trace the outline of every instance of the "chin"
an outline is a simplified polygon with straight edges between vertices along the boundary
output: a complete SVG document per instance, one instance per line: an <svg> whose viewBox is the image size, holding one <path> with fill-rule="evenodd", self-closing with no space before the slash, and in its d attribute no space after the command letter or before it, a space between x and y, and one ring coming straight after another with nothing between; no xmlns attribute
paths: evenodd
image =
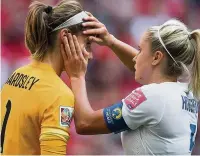
<svg viewBox="0 0 200 156"><path fill-rule="evenodd" d="M140 78L135 75L135 81L139 83L140 83Z"/></svg>
<svg viewBox="0 0 200 156"><path fill-rule="evenodd" d="M139 77L135 76L135 81L140 84L143 85L145 85L146 84L142 78L143 77Z"/></svg>

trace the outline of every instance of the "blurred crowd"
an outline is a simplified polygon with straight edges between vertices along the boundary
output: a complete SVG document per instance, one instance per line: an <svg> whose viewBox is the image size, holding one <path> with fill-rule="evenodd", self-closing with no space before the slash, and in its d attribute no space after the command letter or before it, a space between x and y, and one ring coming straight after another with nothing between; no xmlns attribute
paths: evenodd
<svg viewBox="0 0 200 156"><path fill-rule="evenodd" d="M189 26L190 29L195 29L199 28L200 20L199 16L200 12L200 0L80 0L85 10L90 12L102 22L105 24L110 33L117 37L119 39L135 47L136 47L143 32L149 27L155 25L159 25L171 18L175 18L179 19ZM98 109L108 106L119 101L140 85L134 81L134 76L118 59L108 48L94 44L92 47L94 56L93 60L91 60L88 67L87 80L88 96L93 108ZM1 87L5 82L9 75L17 68L22 65L29 63L29 53L24 44L24 25L29 5L32 0L19 0L15 1L11 0L2 0L1 13ZM102 154L106 155L110 154L114 155L118 154L122 155L123 153L120 138L120 134L99 135L93 136L81 136L76 133L73 122L71 128L71 138L68 145L68 154L94 154L92 155ZM197 133L196 144L193 154L200 154L200 131ZM56 4L59 0L38 0L50 5ZM69 85L69 82L65 73L63 73L62 78Z"/></svg>

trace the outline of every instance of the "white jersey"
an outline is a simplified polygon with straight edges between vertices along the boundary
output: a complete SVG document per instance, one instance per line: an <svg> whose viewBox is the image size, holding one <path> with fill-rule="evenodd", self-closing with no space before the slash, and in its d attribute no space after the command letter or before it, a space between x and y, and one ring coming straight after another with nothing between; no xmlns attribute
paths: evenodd
<svg viewBox="0 0 200 156"><path fill-rule="evenodd" d="M192 149L194 145L195 138L197 130L198 110L198 103L194 98L191 92L187 93L187 85L183 83L175 82L167 82L159 84L152 84L143 86L135 90L124 99L123 100L122 114L125 121L127 125L131 130L125 131L121 134L122 143L125 153L133 155L138 154L142 155L149 154L159 155L162 154L177 154L175 155L182 154L191 154Z"/></svg>

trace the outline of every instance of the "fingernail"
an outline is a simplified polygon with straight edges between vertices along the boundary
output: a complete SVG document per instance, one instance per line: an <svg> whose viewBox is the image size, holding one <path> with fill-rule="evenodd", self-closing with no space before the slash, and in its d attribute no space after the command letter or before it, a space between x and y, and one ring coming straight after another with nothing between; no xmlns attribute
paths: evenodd
<svg viewBox="0 0 200 156"><path fill-rule="evenodd" d="M82 23L82 26L85 26L85 23Z"/></svg>
<svg viewBox="0 0 200 156"><path fill-rule="evenodd" d="M84 35L86 32L87 31L83 31Z"/></svg>

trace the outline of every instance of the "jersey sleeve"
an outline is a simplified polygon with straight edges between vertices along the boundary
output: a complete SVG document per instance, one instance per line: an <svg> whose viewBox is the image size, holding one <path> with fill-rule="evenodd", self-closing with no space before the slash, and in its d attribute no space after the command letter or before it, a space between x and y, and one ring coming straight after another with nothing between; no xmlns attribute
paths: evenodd
<svg viewBox="0 0 200 156"><path fill-rule="evenodd" d="M149 126L149 127L157 125L160 121L163 115L165 107L164 103L162 102L162 98L163 97L159 96L159 91L156 86L152 85L148 85L138 88L130 93L127 97L122 100L123 103L122 112L123 117L126 123L130 129L134 130L141 126Z"/></svg>
<svg viewBox="0 0 200 156"><path fill-rule="evenodd" d="M43 110L41 124L40 144L41 150L41 154L65 154L66 156L66 148L67 142L69 138L69 130L71 121L73 116L74 108L74 97L72 96L67 95L63 94L63 95L58 96L54 102L50 105L49 105Z"/></svg>

